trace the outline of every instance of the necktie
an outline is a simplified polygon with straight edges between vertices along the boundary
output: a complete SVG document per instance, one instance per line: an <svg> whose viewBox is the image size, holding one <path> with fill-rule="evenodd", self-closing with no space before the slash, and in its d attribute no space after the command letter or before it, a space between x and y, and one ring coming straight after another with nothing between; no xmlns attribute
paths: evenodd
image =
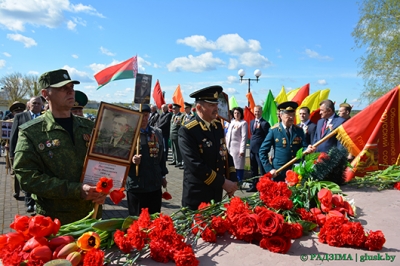
<svg viewBox="0 0 400 266"><path fill-rule="evenodd" d="M327 121L329 120L325 119L323 125L323 126L321 130L321 137L324 133L327 125Z"/></svg>
<svg viewBox="0 0 400 266"><path fill-rule="evenodd" d="M253 130L255 130L257 128L258 120L255 120L254 123Z"/></svg>
<svg viewBox="0 0 400 266"><path fill-rule="evenodd" d="M286 127L286 133L288 137L288 140L290 140L290 128L288 127Z"/></svg>

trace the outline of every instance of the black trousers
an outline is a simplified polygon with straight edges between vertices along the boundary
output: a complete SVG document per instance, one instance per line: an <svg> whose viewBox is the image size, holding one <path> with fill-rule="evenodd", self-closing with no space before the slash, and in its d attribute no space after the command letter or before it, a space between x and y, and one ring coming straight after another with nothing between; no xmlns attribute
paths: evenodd
<svg viewBox="0 0 400 266"><path fill-rule="evenodd" d="M259 152L255 153L251 151L250 152L250 161L251 171L252 177L265 175L264 174L266 173L262 164L259 157ZM255 185L258 181L258 179L253 179L253 185Z"/></svg>
<svg viewBox="0 0 400 266"><path fill-rule="evenodd" d="M148 210L149 214L153 214L161 211L162 195L162 189L160 188L161 189L151 192L141 193L137 193L129 191L127 191L127 199L129 215L132 216L139 216L141 212L142 208L148 208Z"/></svg>

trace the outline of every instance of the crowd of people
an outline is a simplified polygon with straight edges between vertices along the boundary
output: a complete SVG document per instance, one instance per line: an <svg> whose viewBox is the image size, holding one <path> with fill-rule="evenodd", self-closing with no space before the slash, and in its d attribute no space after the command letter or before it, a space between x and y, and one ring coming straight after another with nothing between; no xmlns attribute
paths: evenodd
<svg viewBox="0 0 400 266"><path fill-rule="evenodd" d="M237 106L231 110L232 120L223 122L218 116L218 96L224 89L220 86L210 86L194 92L189 96L194 99L194 104L184 102L184 113L180 113L181 107L178 103L163 104L160 111L155 104L150 106L145 104L138 110L143 116L140 126L140 147L130 147L139 150L134 152L125 185L129 215L139 215L142 208L148 208L150 214L161 212L162 187L166 187L168 170L167 166L169 146L172 150L172 159L168 164L183 170L182 206L193 210L197 209L201 202L220 201L224 191L231 197L245 179L246 151L249 138L250 165L252 180L247 192L255 192L259 176L270 172L274 181L284 181L285 173L290 167L279 169L296 156L297 151L302 148L307 153L318 151L326 152L333 147L342 147L336 138L332 138L315 147L317 142L349 118L351 107L347 104L340 105L339 116L335 111L333 101L327 100L320 103L321 118L316 125L310 121L310 110L306 107L299 108L300 122L294 125L297 103L289 101L278 105L279 124L271 125L262 117L262 106L256 105L253 111L255 118L248 124L244 119L243 109ZM87 96L73 87L81 82L71 79L67 71L61 69L44 73L38 80L42 95L30 98L27 105L15 102L10 108L13 124L10 142L10 159L15 180L13 196L18 199L23 191L28 212L36 213L60 219L63 224L83 218L93 209L94 204L104 204L106 195L96 191L96 184L87 184L80 181L94 123L83 117L83 109L88 101ZM118 132L124 132L128 122L125 117L115 117L113 121ZM123 137L115 133L107 142L114 148ZM46 111L44 102L49 105Z"/></svg>

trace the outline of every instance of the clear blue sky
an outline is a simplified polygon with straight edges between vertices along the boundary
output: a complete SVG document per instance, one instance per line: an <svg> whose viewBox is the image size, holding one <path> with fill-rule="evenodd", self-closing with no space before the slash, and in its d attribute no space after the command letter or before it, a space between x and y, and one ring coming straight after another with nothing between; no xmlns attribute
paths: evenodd
<svg viewBox="0 0 400 266"><path fill-rule="evenodd" d="M39 75L46 71L61 68L67 69L73 78L82 82L74 88L84 91L91 100L110 102L131 102L133 98L134 79L112 82L98 90L93 75L105 67L124 61L137 54L139 59L139 72L153 75L153 88L157 78L166 94L166 101L170 102L176 87L180 84L185 101L193 102L188 96L191 92L210 85L219 84L229 96L234 95L240 105L246 105L247 82L240 84L238 73L239 68L246 71L246 78L254 78L253 71L259 68L262 72L261 81L251 83L251 89L257 105L265 100L269 89L275 97L284 85L287 91L310 83L310 93L323 89L330 89L330 98L338 104L345 99L359 109L365 107L366 102L360 103L360 95L364 85L362 78L356 75L360 69L356 61L364 51L354 49L354 40L351 34L359 18L358 6L354 0L267 0L249 1L221 0L173 1L150 0L143 1L121 0L112 1L40 0L0 0L0 77L16 72Z"/></svg>

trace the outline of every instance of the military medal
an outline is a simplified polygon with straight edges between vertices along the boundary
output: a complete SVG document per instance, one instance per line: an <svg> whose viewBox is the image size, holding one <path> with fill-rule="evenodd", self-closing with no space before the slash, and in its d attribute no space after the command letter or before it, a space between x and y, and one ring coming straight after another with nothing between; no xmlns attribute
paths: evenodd
<svg viewBox="0 0 400 266"><path fill-rule="evenodd" d="M52 145L50 140L49 140L47 142L46 140L46 145L49 149Z"/></svg>
<svg viewBox="0 0 400 266"><path fill-rule="evenodd" d="M52 141L52 145L57 147L60 146L60 140L59 139L55 139Z"/></svg>
<svg viewBox="0 0 400 266"><path fill-rule="evenodd" d="M158 140L154 133L150 136L148 137L148 141L147 143L149 147L149 151L150 157L154 157L154 158L158 157L159 149L159 145Z"/></svg>
<svg viewBox="0 0 400 266"><path fill-rule="evenodd" d="M283 138L282 141L283 147L285 148L287 143L286 138Z"/></svg>
<svg viewBox="0 0 400 266"><path fill-rule="evenodd" d="M52 151L48 151L50 152L48 153L50 158L53 158L53 154L54 155Z"/></svg>
<svg viewBox="0 0 400 266"><path fill-rule="evenodd" d="M41 144L38 144L38 147L40 150L44 150L45 146L43 143L39 143Z"/></svg>
<svg viewBox="0 0 400 266"><path fill-rule="evenodd" d="M197 145L199 146L199 152L202 154L203 153L202 144Z"/></svg>
<svg viewBox="0 0 400 266"><path fill-rule="evenodd" d="M277 138L274 140L277 142L279 142L279 139Z"/></svg>

